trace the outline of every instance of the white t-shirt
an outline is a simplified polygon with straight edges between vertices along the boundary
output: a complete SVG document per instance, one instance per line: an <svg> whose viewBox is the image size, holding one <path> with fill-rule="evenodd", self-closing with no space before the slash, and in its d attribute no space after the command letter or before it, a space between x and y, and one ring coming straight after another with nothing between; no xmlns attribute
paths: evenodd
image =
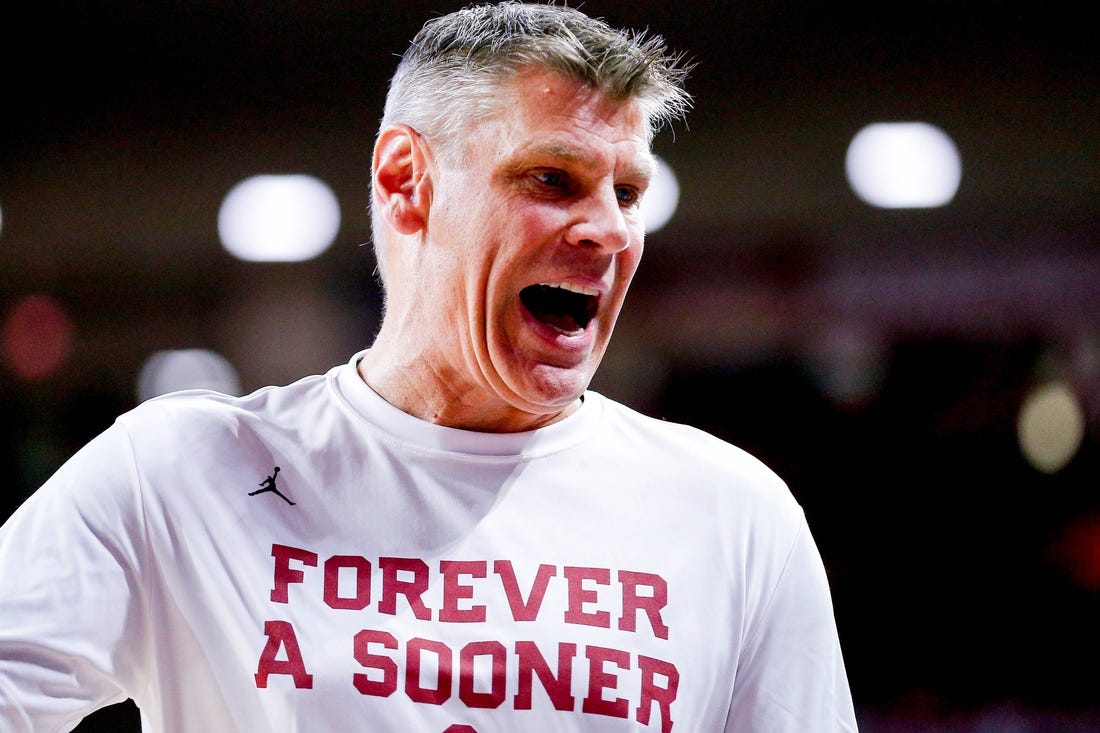
<svg viewBox="0 0 1100 733"><path fill-rule="evenodd" d="M590 391L576 413L544 429L520 434L480 434L428 424L392 407L360 381L353 360L324 374L237 398L196 391L172 394L139 405L77 453L0 528L0 733L69 730L96 708L132 697L149 733L313 732L462 733L618 731L803 733L856 730L824 569L799 506L777 476L748 454L696 429L648 418Z"/></svg>

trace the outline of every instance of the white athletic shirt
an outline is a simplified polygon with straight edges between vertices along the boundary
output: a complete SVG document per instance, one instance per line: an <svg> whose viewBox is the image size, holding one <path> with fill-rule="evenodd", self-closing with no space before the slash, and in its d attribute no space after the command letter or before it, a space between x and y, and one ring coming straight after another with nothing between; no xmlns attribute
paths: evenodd
<svg viewBox="0 0 1100 733"><path fill-rule="evenodd" d="M854 731L856 726L823 566L800 509L780 478L744 452L696 429L648 418L590 391L576 413L546 428L519 434L475 434L423 422L387 404L359 379L353 360L324 374L237 398L192 390L144 402L78 452L0 528L0 732L69 731L93 709L132 697L141 711L143 730L153 733L301 732L462 733L679 731L756 733Z"/></svg>

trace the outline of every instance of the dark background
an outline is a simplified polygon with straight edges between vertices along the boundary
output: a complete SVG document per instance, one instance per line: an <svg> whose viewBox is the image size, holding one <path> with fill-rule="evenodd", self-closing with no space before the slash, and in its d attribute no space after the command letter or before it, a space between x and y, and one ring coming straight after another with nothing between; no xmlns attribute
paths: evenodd
<svg viewBox="0 0 1100 733"><path fill-rule="evenodd" d="M833 582L837 619L864 730L1098 730L1100 557L1097 417L1100 413L1099 89L1095 28L1077 4L916 1L899 6L810 1L644 3L594 0L581 7L618 25L653 29L699 63L689 83L697 104L687 123L658 138L654 149L676 169L682 191L680 210L668 226L652 234L621 324L595 388L646 412L698 425L753 451L781 473L805 507ZM231 358L246 390L324 370L369 343L379 320L367 215L370 151L389 73L422 21L460 5L446 2L157 2L37 2L4 11L0 26L0 211L0 315L26 295L49 294L68 309L75 325L72 353L50 379L24 380L1 363L0 517L15 507L72 451L136 402L134 382L144 359L155 349L204 347ZM258 172L306 172L325 180L340 198L344 222L335 246L314 261L292 265L238 263L219 247L217 207L233 183ZM963 158L963 179L955 200L939 210L885 211L866 207L848 189L842 162L851 137L870 121L930 121L952 136ZM1052 475L1032 469L1017 448L1015 418L1023 397L1050 375L1073 383L1089 419L1083 446L1067 467ZM80 731L132 728L131 707L101 712Z"/></svg>

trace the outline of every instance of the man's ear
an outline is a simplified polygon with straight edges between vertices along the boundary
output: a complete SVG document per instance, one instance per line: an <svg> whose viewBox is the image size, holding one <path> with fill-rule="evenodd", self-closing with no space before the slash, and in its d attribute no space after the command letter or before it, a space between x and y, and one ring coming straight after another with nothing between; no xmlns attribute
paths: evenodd
<svg viewBox="0 0 1100 733"><path fill-rule="evenodd" d="M426 227L432 197L432 183L429 171L429 154L423 137L408 125L399 124L386 127L379 135L374 148L372 189L376 210L401 234L412 234Z"/></svg>

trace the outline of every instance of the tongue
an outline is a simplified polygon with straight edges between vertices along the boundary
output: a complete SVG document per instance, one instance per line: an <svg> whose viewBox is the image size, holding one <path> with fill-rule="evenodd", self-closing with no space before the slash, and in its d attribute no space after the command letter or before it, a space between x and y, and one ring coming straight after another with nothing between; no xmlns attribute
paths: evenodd
<svg viewBox="0 0 1100 733"><path fill-rule="evenodd" d="M580 330L578 325L574 319L569 314L563 313L554 313L543 311L535 310L531 313L537 320L558 330L567 333L573 332Z"/></svg>
<svg viewBox="0 0 1100 733"><path fill-rule="evenodd" d="M537 320L563 333L573 333L583 329L576 319L570 298L577 297L573 294L558 289L540 285L526 287L520 294L521 302Z"/></svg>

